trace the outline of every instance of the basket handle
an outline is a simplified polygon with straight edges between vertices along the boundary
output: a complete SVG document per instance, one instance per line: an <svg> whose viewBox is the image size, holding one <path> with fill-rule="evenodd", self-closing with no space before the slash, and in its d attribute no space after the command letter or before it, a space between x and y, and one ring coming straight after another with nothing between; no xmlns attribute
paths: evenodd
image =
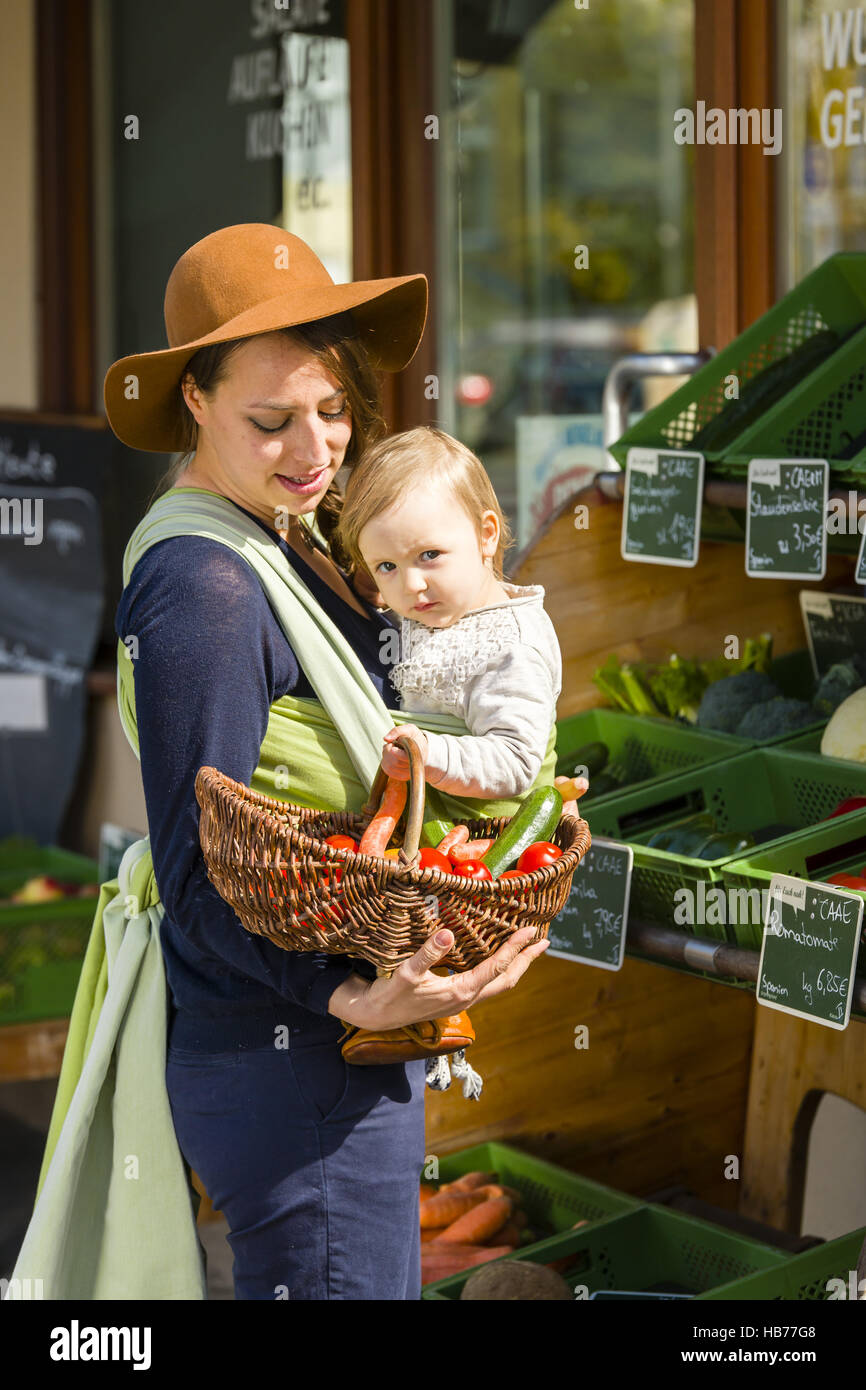
<svg viewBox="0 0 866 1390"><path fill-rule="evenodd" d="M409 791L406 829L403 848L400 853L401 861L411 865L418 857L425 803L425 784L424 767L419 746L411 736L403 735L394 742L402 748L409 758ZM388 778L380 763L371 791L370 797L363 809L364 814L372 816L378 809Z"/></svg>

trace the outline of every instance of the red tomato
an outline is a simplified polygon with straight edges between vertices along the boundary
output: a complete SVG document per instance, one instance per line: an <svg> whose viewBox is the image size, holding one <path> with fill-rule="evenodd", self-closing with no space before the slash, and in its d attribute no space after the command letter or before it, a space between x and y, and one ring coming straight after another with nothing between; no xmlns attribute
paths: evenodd
<svg viewBox="0 0 866 1390"><path fill-rule="evenodd" d="M425 847L420 850L420 861L418 867L422 869L437 869L444 873L454 873L451 862L444 854L433 848Z"/></svg>
<svg viewBox="0 0 866 1390"><path fill-rule="evenodd" d="M522 878L525 876L524 871L516 869L510 869L505 871L498 876L500 880L502 879L515 878L519 877Z"/></svg>
<svg viewBox="0 0 866 1390"><path fill-rule="evenodd" d="M525 873L531 872L541 867L551 865L562 855L562 850L552 842L534 842L524 850L518 861L517 867L518 871Z"/></svg>
<svg viewBox="0 0 866 1390"><path fill-rule="evenodd" d="M335 834L327 837L323 842L335 848L348 850L356 852L359 844L350 836L341 834Z"/></svg>
<svg viewBox="0 0 866 1390"><path fill-rule="evenodd" d="M841 872L831 876L825 881L829 884L840 886L862 892L866 892L866 878L856 875L849 874L845 872Z"/></svg>
<svg viewBox="0 0 866 1390"><path fill-rule="evenodd" d="M480 860L463 860L461 861L452 861L452 867L451 872L456 875L466 877L474 881L492 881L492 876L489 869Z"/></svg>
<svg viewBox="0 0 866 1390"><path fill-rule="evenodd" d="M855 796L847 798L840 802L834 810L824 819L829 819L856 810L860 810L866 807L866 797Z"/></svg>

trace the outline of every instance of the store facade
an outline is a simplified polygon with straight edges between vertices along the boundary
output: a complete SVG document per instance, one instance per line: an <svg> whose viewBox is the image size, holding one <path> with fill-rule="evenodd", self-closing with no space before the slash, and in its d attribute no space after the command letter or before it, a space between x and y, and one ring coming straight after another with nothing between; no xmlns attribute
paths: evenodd
<svg viewBox="0 0 866 1390"><path fill-rule="evenodd" d="M614 5L588 0L261 0L154 0L145 7L126 0L5 0L6 159L14 212L2 234L7 314L0 412L18 426L104 431L100 388L107 364L124 353L163 346L162 292L170 268L185 248L217 227L247 220L275 223L311 242L337 281L426 272L432 307L425 338L409 369L387 382L386 413L394 430L434 421L475 448L490 471L525 557L598 470L609 467L602 427L602 389L611 365L627 352L719 350L832 251L866 249L866 13L818 0L636 0ZM705 1016L688 1018L655 1062L665 1076L687 1051L687 1093L677 1106L627 1089L596 1112L591 1133L562 1132L552 1091L528 1122L538 1150L607 1167L622 1188L679 1174L723 1206L737 1203L717 1156L742 1148L746 1097L753 1030L747 1000L713 997ZM138 770L116 718L113 626L124 543L169 461L116 447L100 489L105 575L103 620L89 675L86 742L62 829L70 846L95 855L103 821L141 833L146 827ZM664 397L677 380L651 378L630 404L638 412ZM438 1116L438 1138L451 1142L468 1119ZM676 1008L674 984L665 976L657 1007ZM655 1133L669 1143L647 1167L646 1143ZM724 1116L713 1093L721 1048ZM628 1043L626 1061L649 1046L639 1032ZM575 672L567 670L566 704L576 708ZM640 1000L643 974L627 999Z"/></svg>

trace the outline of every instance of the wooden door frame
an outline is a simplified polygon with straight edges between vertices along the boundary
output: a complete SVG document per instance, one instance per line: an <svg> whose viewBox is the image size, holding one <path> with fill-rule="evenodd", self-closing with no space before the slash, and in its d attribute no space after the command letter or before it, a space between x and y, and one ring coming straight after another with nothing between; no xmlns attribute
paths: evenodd
<svg viewBox="0 0 866 1390"><path fill-rule="evenodd" d="M695 150L695 270L700 345L721 349L775 302L775 245L779 215L775 177L777 156L765 156L760 145L696 145ZM776 29L774 0L694 0L695 101L705 100L707 107L773 109L777 103L775 64Z"/></svg>
<svg viewBox="0 0 866 1390"><path fill-rule="evenodd" d="M435 204L437 140L425 139L425 118L435 110L433 57L434 51L435 7L432 0L353 0L346 6L350 61L353 201L353 277L359 280L423 272L429 278L430 298L426 328L418 351L406 370L385 376L385 414L391 429L400 430L433 420L437 402L426 399L425 382L437 369L435 301L436 237Z"/></svg>

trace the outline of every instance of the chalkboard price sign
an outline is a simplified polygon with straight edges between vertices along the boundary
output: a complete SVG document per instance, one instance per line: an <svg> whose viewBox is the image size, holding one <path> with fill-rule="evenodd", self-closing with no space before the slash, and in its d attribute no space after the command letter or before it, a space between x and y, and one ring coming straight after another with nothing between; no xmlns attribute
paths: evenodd
<svg viewBox="0 0 866 1390"><path fill-rule="evenodd" d="M824 460L779 460L753 459L749 462L746 525L746 573L751 577L822 579L826 569L826 520L828 488L828 463Z"/></svg>
<svg viewBox="0 0 866 1390"><path fill-rule="evenodd" d="M856 653L866 652L866 599L856 596L836 594L804 589L799 596L802 616L815 676L820 679L834 663L842 662Z"/></svg>
<svg viewBox="0 0 866 1390"><path fill-rule="evenodd" d="M857 563L855 573L855 583L859 585L866 585L866 528L864 528L859 550Z"/></svg>
<svg viewBox="0 0 866 1390"><path fill-rule="evenodd" d="M631 447L627 456L621 544L621 554L625 560L690 567L696 565L698 557L704 469L703 454Z"/></svg>
<svg viewBox="0 0 866 1390"><path fill-rule="evenodd" d="M563 909L550 924L548 954L615 971L619 970L623 963L633 856L633 847L595 836L590 848L575 872L569 897Z"/></svg>
<svg viewBox="0 0 866 1390"><path fill-rule="evenodd" d="M863 915L863 900L855 893L789 876L775 874L771 880L760 960L756 994L758 1003L839 1030L846 1028L850 1017L852 988Z"/></svg>

